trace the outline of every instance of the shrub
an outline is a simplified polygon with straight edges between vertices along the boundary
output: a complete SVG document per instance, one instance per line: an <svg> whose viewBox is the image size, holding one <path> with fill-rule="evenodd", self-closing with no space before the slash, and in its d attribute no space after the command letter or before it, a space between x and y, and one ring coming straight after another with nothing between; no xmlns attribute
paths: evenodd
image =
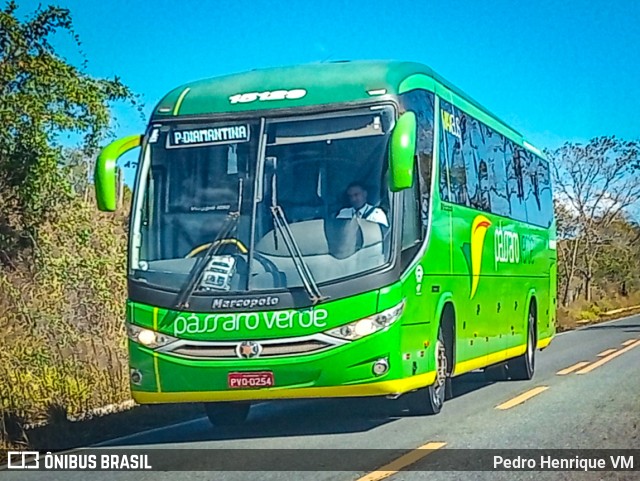
<svg viewBox="0 0 640 481"><path fill-rule="evenodd" d="M584 311L580 311L579 318L581 320L594 321L599 319L597 318L599 318L597 314L590 310L582 310Z"/></svg>

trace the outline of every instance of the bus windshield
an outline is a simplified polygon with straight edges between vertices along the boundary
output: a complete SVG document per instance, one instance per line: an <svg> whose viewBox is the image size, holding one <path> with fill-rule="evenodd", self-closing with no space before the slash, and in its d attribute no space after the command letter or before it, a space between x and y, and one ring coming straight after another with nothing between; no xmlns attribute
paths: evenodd
<svg viewBox="0 0 640 481"><path fill-rule="evenodd" d="M295 253L317 284L329 283L376 269L389 263L393 221L391 196L386 182L389 134L393 123L394 109L384 106L329 114L236 122L218 122L155 126L149 134L147 151L143 162L132 226L130 275L133 279L168 290L178 291L184 287L199 257L206 254L208 264L194 288L196 292L237 292L294 288L305 284ZM276 221L278 210L284 214L284 227Z"/></svg>

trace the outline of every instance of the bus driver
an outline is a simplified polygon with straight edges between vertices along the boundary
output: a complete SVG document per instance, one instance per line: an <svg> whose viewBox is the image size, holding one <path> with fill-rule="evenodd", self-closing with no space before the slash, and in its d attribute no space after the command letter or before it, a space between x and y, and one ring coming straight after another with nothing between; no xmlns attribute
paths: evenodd
<svg viewBox="0 0 640 481"><path fill-rule="evenodd" d="M389 227L387 217L383 210L368 203L367 202L367 192L363 185L358 182L351 182L346 191L351 207L341 209L336 218L341 219L349 219L355 217L362 218L368 221L375 222L385 227Z"/></svg>

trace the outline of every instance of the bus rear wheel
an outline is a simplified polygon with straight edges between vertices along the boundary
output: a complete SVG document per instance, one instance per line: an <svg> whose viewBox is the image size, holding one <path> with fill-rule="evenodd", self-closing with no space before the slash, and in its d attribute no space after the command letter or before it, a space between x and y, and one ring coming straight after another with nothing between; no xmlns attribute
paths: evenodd
<svg viewBox="0 0 640 481"><path fill-rule="evenodd" d="M419 415L438 414L442 409L448 389L450 390L450 379L447 374L447 359L443 333L441 327L438 334L438 339L435 347L436 365L436 378L433 384L406 395L407 406L410 413Z"/></svg>
<svg viewBox="0 0 640 481"><path fill-rule="evenodd" d="M524 354L507 362L507 369L508 377L513 380L529 380L533 377L535 370L536 329L536 324L535 305L533 304L529 308L528 329L526 349Z"/></svg>
<svg viewBox="0 0 640 481"><path fill-rule="evenodd" d="M213 403L205 403L204 405L206 414L209 420L213 425L220 426L231 426L241 424L245 422L248 416L251 404L247 402L215 402Z"/></svg>

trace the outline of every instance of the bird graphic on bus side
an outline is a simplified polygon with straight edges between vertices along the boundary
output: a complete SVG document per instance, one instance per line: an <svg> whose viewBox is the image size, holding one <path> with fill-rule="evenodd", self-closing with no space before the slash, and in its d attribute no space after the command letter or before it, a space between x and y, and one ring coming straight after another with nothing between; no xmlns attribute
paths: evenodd
<svg viewBox="0 0 640 481"><path fill-rule="evenodd" d="M471 231L471 272L472 278L470 298L471 300L474 296L478 286L480 275L483 249L486 232L491 225L489 219L482 215L477 215L473 221Z"/></svg>

